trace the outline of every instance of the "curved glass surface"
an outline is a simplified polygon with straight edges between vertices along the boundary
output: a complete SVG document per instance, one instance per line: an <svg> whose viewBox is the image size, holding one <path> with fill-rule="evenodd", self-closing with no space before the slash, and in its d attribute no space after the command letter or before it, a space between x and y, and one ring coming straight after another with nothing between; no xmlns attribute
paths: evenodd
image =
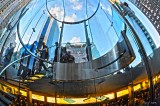
<svg viewBox="0 0 160 106"><path fill-rule="evenodd" d="M20 86L24 86L33 90L31 95L29 91L25 94L30 96L35 101L43 101L47 103L68 104L82 104L102 102L130 95L130 90L125 87L132 87L138 84L137 89L144 88L140 86L142 82L147 79L146 69L139 46L135 38L135 34L127 23L108 0L32 0L27 6L21 9L10 19L10 23L14 28L10 31L6 32L2 39L3 41L1 52L2 55L1 60L2 68L5 70L0 70L0 74L15 82L20 80ZM143 41L144 35L138 35L148 56L152 51L149 44L145 38ZM74 58L74 62L64 62L62 56L66 52L71 54ZM30 54L31 56L21 59L22 58ZM154 60L151 56L149 62ZM25 85L25 81L30 84ZM21 81L18 76L24 80ZM136 88L134 88L134 92L136 92ZM158 70L154 73L157 74ZM36 92L42 92L39 94ZM18 37L20 37L20 42ZM45 46L42 44L45 43ZM65 52L63 50L66 49ZM124 90L124 92L120 92Z"/></svg>
<svg viewBox="0 0 160 106"><path fill-rule="evenodd" d="M46 0L46 7L48 12L51 16L52 17L56 20L60 22L71 23L77 23L81 22L85 20L87 20L93 16L96 12L96 11L99 7L99 2L100 0L93 1L91 0L60 0L62 1L56 0Z"/></svg>
<svg viewBox="0 0 160 106"><path fill-rule="evenodd" d="M104 55L112 49L120 39L121 31L124 30L124 23L114 15L114 12L107 12L112 10L108 5L108 8L103 5L103 1L84 1L86 0L78 1L71 0L68 2L64 1L45 1L41 2L37 0L38 1L32 1L24 10L22 16L18 19L20 19L19 26L19 34L21 38L24 45L31 45L35 42L38 42L37 49L41 49L42 42L45 42L47 47L49 47L49 61L53 61L55 56L55 43L58 42L59 48L57 57L61 63L61 58L62 50L65 46L65 44L70 43L74 46L73 50L67 48L67 52L72 51L71 55L72 55L76 58L76 54L80 54L77 52L84 52L83 62L94 60ZM78 20L74 20L74 17L70 16L74 13ZM17 44L16 48L17 50L21 48ZM57 18L53 17L53 14L57 15ZM74 63L80 63L83 61L77 61ZM73 20L79 23L75 23L71 21L73 19ZM51 11L54 14L47 13ZM46 4L47 6L49 8L46 8ZM79 8L78 10L78 6L80 6ZM84 13L85 9L86 13ZM62 21L60 20L65 19ZM85 15L79 15L83 14Z"/></svg>

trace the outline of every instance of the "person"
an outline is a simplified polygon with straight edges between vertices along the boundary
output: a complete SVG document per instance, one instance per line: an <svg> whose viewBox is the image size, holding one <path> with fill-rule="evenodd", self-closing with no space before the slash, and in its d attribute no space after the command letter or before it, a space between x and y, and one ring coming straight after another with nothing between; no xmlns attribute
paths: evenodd
<svg viewBox="0 0 160 106"><path fill-rule="evenodd" d="M68 51L67 55L68 53L68 63L75 63L75 59L74 56L71 55L71 51Z"/></svg>
<svg viewBox="0 0 160 106"><path fill-rule="evenodd" d="M62 63L67 63L68 61L68 56L67 52L66 47L63 47L61 52L60 61Z"/></svg>
<svg viewBox="0 0 160 106"><path fill-rule="evenodd" d="M89 62L89 56L88 51L88 47L86 47L86 57Z"/></svg>
<svg viewBox="0 0 160 106"><path fill-rule="evenodd" d="M75 63L75 59L74 56L71 55L71 51L69 51L67 52L64 47L64 51L62 52L64 52L60 60L60 62L65 63Z"/></svg>
<svg viewBox="0 0 160 106"><path fill-rule="evenodd" d="M40 58L46 60L48 60L49 56L48 48L46 44L45 43L45 42L42 43L42 47L41 50L37 50L40 51ZM43 60L39 60L39 72L41 72L42 68L43 67L47 72L47 69L44 63L43 64Z"/></svg>
<svg viewBox="0 0 160 106"><path fill-rule="evenodd" d="M67 54L67 48L66 47L62 47L61 54L60 53L60 58Z"/></svg>
<svg viewBox="0 0 160 106"><path fill-rule="evenodd" d="M58 54L58 42L55 42L56 49L55 50L54 62L55 62L59 61L57 60Z"/></svg>
<svg viewBox="0 0 160 106"><path fill-rule="evenodd" d="M40 70L39 66L40 62L39 63L40 60L36 58L34 58L34 61L32 69L32 75L33 75L38 72L39 72L39 68ZM36 53L35 53L37 57L40 57L40 51L39 53L38 49L36 49Z"/></svg>
<svg viewBox="0 0 160 106"><path fill-rule="evenodd" d="M17 76L22 76L22 78L25 78L26 77L28 72L27 67L28 58L24 58L26 59L22 59L20 60L20 64L17 74ZM21 52L21 57L24 57L30 54L29 53L24 47L21 49L22 54ZM27 48L30 49L30 46L28 44L24 46ZM23 69L23 73L22 71Z"/></svg>
<svg viewBox="0 0 160 106"><path fill-rule="evenodd" d="M158 84L158 86L156 90L156 95L155 95L157 99L158 100L156 100L158 105L156 106L160 106L160 84Z"/></svg>
<svg viewBox="0 0 160 106"><path fill-rule="evenodd" d="M131 16L129 15L134 14L134 11L132 11L128 4L125 2L123 3L120 4L120 5L123 9L124 10L124 14L125 16L127 15Z"/></svg>
<svg viewBox="0 0 160 106"><path fill-rule="evenodd" d="M10 63L12 55L13 55L14 49L13 43L10 43L10 46L6 49L4 61L4 66L6 66Z"/></svg>
<svg viewBox="0 0 160 106"><path fill-rule="evenodd" d="M30 74L34 75L34 71L35 71L34 67L35 63L35 58L32 56L30 56L28 60L27 66L29 70L29 76ZM36 49L38 45L38 42L36 41L35 40L31 46L30 51L34 54L36 54ZM31 74L31 72L32 72L32 73Z"/></svg>

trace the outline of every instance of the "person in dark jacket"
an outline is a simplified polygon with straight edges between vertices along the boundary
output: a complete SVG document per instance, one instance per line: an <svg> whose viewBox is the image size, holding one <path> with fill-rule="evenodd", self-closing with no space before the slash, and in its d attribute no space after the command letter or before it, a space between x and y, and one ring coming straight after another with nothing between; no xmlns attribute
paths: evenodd
<svg viewBox="0 0 160 106"><path fill-rule="evenodd" d="M55 62L59 61L57 60L58 54L58 50L59 46L58 48L58 42L55 42L56 49L55 50L54 62Z"/></svg>
<svg viewBox="0 0 160 106"><path fill-rule="evenodd" d="M17 74L17 76L22 76L22 78L25 78L27 76L28 72L27 63L28 65L28 58L24 58L26 59L22 59L20 60L20 64ZM22 51L21 58L26 56L30 54L29 53L23 46ZM26 44L28 45L25 45L26 48L30 50L30 45ZM23 70L23 71L22 72L22 70Z"/></svg>
<svg viewBox="0 0 160 106"><path fill-rule="evenodd" d="M72 56L70 51L68 51L68 52L64 54L61 58L61 62L64 63L75 63L75 59L74 56Z"/></svg>
<svg viewBox="0 0 160 106"><path fill-rule="evenodd" d="M10 45L7 49L5 53L4 64L4 66L6 66L10 63L12 55L13 55L14 49L13 43L10 43Z"/></svg>
<svg viewBox="0 0 160 106"><path fill-rule="evenodd" d="M68 51L67 55L68 53L68 63L75 63L75 59L73 55L72 56L70 51Z"/></svg>
<svg viewBox="0 0 160 106"><path fill-rule="evenodd" d="M49 56L48 48L46 44L45 43L44 41L42 44L42 46L41 50L37 50L40 52L40 58L44 59L45 60L48 60ZM43 60L40 60L39 61L39 72L41 72L43 66L44 70L48 71L47 70L47 69L44 63L43 64Z"/></svg>
<svg viewBox="0 0 160 106"><path fill-rule="evenodd" d="M66 49L66 47L63 47L61 53L60 62L63 63L67 63L68 61L68 55Z"/></svg>

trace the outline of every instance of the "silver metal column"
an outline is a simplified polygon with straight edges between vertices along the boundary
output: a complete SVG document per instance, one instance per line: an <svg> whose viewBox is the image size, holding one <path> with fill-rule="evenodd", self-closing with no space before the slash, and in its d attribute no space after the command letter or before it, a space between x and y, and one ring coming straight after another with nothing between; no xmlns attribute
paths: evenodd
<svg viewBox="0 0 160 106"><path fill-rule="evenodd" d="M84 21L84 25L86 38L87 48L86 49L88 61L91 61L92 59L91 45L90 40L88 36L87 25L86 26L86 21Z"/></svg>

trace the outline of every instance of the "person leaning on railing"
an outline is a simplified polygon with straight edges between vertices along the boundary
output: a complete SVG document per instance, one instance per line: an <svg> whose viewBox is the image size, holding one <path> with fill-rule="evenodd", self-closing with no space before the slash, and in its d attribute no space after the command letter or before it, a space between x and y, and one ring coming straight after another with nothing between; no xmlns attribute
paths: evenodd
<svg viewBox="0 0 160 106"><path fill-rule="evenodd" d="M66 52L63 56L62 56L60 61L63 63L75 63L75 59L73 55L71 55L71 51Z"/></svg>
<svg viewBox="0 0 160 106"><path fill-rule="evenodd" d="M45 43L44 41L42 44L42 48L38 50L40 53L40 57L41 59L48 60L49 56L48 48L46 44ZM43 60L39 60L39 72L43 71L42 70L42 66L44 69L45 70L47 71L47 68L43 62Z"/></svg>
<svg viewBox="0 0 160 106"><path fill-rule="evenodd" d="M13 43L10 43L10 45L5 52L4 62L4 66L6 66L10 63L12 55L13 55L14 49Z"/></svg>

